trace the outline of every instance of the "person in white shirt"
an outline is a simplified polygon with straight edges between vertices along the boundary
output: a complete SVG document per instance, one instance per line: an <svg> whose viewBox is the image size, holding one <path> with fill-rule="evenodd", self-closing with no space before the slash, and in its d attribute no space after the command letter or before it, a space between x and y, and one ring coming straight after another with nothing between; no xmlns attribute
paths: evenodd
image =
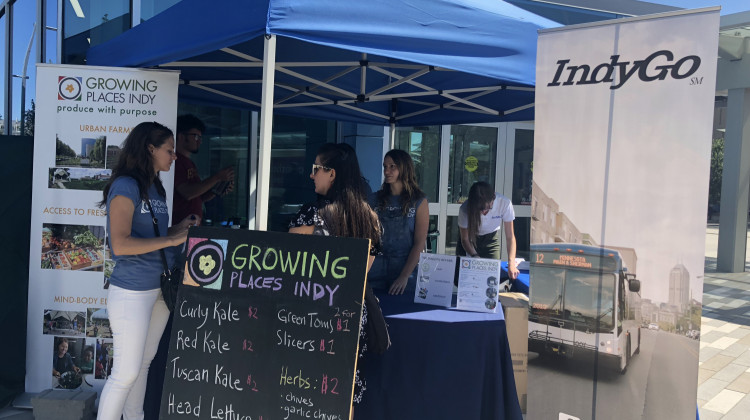
<svg viewBox="0 0 750 420"><path fill-rule="evenodd" d="M504 227L508 249L508 274L511 279L516 279L519 273L515 263L516 243L513 226L513 221L515 217L512 203L507 197L495 192L491 185L481 181L473 184L470 189L468 198L460 207L458 218L458 224L460 231L460 240L457 247L457 255L495 259L500 260L500 243L499 230Z"/></svg>

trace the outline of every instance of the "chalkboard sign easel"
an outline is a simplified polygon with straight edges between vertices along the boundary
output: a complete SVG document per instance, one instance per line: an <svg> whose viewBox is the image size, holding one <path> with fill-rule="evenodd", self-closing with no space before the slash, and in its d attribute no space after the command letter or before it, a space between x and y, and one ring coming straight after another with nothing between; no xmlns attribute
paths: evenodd
<svg viewBox="0 0 750 420"><path fill-rule="evenodd" d="M173 316L173 325L162 398L160 419L268 420L309 418L333 420L347 420L350 413L369 246L369 240L202 227L191 229L187 242L185 275Z"/></svg>

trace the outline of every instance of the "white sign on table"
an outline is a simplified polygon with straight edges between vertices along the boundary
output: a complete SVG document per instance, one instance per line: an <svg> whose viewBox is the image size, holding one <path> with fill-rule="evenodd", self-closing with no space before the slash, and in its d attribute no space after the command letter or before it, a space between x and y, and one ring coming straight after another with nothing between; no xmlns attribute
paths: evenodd
<svg viewBox="0 0 750 420"><path fill-rule="evenodd" d="M457 309L469 310L471 311L495 313L497 309L501 267L500 261L492 259L474 258L461 257L459 269Z"/></svg>
<svg viewBox="0 0 750 420"><path fill-rule="evenodd" d="M451 307L451 302L454 283L456 256L426 253L420 253L419 267L415 292L414 302L447 307Z"/></svg>

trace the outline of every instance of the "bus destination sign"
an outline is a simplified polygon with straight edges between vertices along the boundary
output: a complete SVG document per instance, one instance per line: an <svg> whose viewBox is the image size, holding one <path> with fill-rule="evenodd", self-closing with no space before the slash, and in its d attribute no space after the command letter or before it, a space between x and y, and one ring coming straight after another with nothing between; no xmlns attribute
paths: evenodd
<svg viewBox="0 0 750 420"><path fill-rule="evenodd" d="M532 251L532 264L542 265L563 266L575 269L614 271L618 268L614 256L608 255L593 255L568 252L550 251Z"/></svg>

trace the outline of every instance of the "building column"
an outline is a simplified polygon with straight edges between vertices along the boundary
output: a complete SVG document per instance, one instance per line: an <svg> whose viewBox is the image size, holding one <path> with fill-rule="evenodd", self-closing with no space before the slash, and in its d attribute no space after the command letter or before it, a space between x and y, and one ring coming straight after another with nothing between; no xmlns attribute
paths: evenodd
<svg viewBox="0 0 750 420"><path fill-rule="evenodd" d="M350 145L355 148L362 175L367 179L372 190L375 191L379 190L382 182L382 163L384 155L389 149L389 128L385 126L343 122L339 125L341 129L340 134L341 141Z"/></svg>
<svg viewBox="0 0 750 420"><path fill-rule="evenodd" d="M717 269L721 272L744 272L745 268L747 235L748 207L748 202L750 190L750 88L740 88L728 90L726 129L724 147L724 156L721 193L720 226L719 233L717 258Z"/></svg>

